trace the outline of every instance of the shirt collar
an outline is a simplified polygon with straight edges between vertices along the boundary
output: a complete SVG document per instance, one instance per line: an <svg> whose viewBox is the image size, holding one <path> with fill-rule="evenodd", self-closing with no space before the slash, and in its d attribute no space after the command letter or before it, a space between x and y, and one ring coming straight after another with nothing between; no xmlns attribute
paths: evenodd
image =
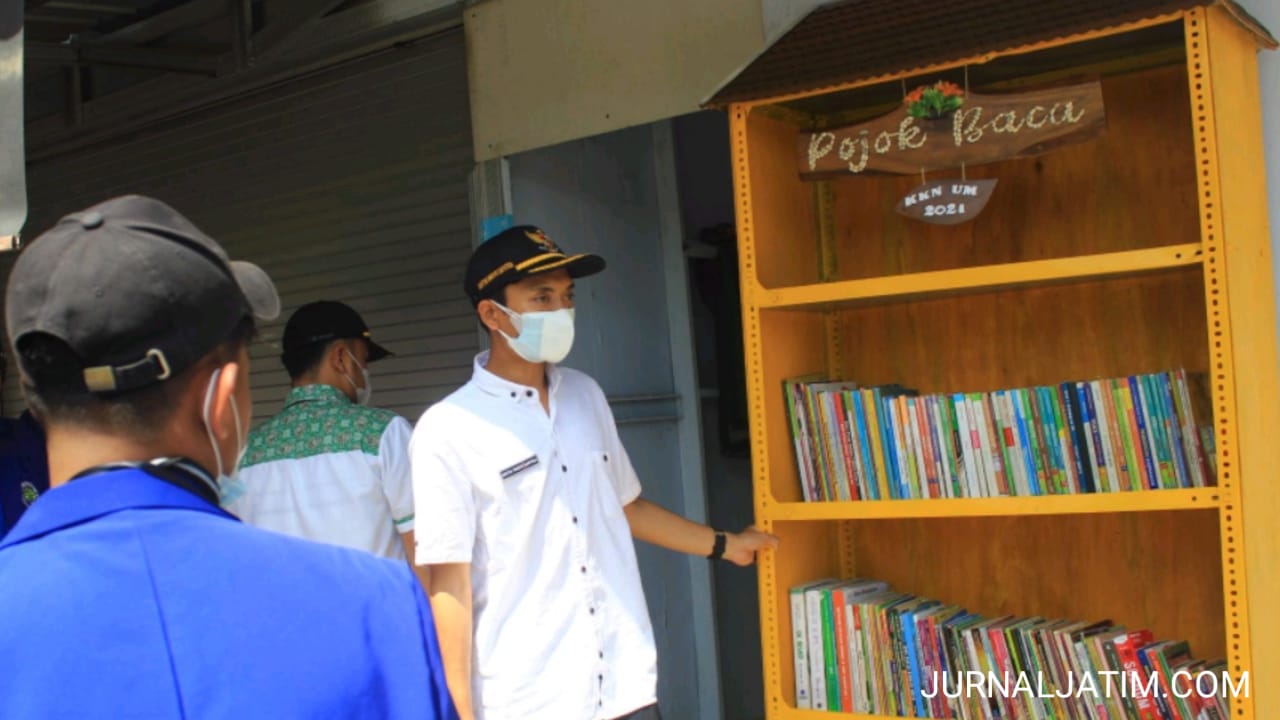
<svg viewBox="0 0 1280 720"><path fill-rule="evenodd" d="M23 515L0 544L1 549L122 510L145 508L166 508L199 511L235 520L229 513L189 492L133 467L105 472L72 481L43 494Z"/></svg>
<svg viewBox="0 0 1280 720"><path fill-rule="evenodd" d="M298 403L309 402L319 402L325 404L340 404L351 405L351 400L343 392L330 385L317 383L293 388L288 395L283 406L287 408Z"/></svg>
<svg viewBox="0 0 1280 720"><path fill-rule="evenodd" d="M472 380L482 391L497 397L504 397L517 402L529 400L537 401L538 392L536 388L507 380L489 371L486 367L490 352L486 349L475 356ZM561 372L555 364L547 363L545 366L548 379L548 394L553 397L560 384Z"/></svg>

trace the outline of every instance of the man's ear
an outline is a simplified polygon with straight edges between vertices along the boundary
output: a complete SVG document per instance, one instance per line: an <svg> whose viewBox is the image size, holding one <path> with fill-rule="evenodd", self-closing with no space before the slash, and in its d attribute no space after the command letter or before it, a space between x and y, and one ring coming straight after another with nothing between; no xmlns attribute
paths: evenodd
<svg viewBox="0 0 1280 720"><path fill-rule="evenodd" d="M506 330L509 325L509 318L504 321L506 314L499 308L495 302L489 299L485 299L480 302L477 307L477 312L481 321L490 331L497 330Z"/></svg>
<svg viewBox="0 0 1280 720"><path fill-rule="evenodd" d="M231 437L236 432L238 419L230 416L236 411L232 401L236 393L239 383L247 380L238 361L230 361L220 366L221 370L217 378L210 401L210 422L217 438L221 440ZM201 397L201 403L205 398Z"/></svg>
<svg viewBox="0 0 1280 720"><path fill-rule="evenodd" d="M345 346L341 340L337 340L330 343L325 351L325 362L335 371L340 374L344 373L348 373L347 365L350 360L346 357Z"/></svg>

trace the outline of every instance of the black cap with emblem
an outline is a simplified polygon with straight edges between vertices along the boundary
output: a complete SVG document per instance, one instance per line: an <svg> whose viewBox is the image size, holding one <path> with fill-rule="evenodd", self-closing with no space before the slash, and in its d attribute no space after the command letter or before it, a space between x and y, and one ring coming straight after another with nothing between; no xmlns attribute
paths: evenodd
<svg viewBox="0 0 1280 720"><path fill-rule="evenodd" d="M309 346L341 339L363 339L369 346L368 362L374 362L392 355L390 351L373 341L370 330L358 312L346 304L335 301L317 301L298 308L287 322L282 338L283 358L294 356Z"/></svg>
<svg viewBox="0 0 1280 720"><path fill-rule="evenodd" d="M534 226L522 225L507 229L481 244L472 254L466 269L464 289L474 305L487 298L493 298L507 285L533 275L561 268L567 270L571 277L577 278L595 274L605 269L606 262L598 256L590 254L567 254L548 238L544 231Z"/></svg>
<svg viewBox="0 0 1280 720"><path fill-rule="evenodd" d="M10 275L5 300L7 332L21 365L24 340L40 334L60 339L77 355L85 388L96 393L124 392L152 385L182 372L223 342L246 316L270 321L279 314L280 304L276 289L264 270L250 263L230 260L223 248L170 206L151 198L130 194L66 216L22 251Z"/></svg>

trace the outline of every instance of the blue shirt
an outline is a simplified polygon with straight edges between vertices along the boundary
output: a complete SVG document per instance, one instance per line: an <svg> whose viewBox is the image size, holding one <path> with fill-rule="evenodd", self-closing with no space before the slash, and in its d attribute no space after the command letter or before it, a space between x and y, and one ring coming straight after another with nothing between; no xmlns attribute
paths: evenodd
<svg viewBox="0 0 1280 720"><path fill-rule="evenodd" d="M0 418L0 538L4 537L25 511L39 495L48 489L48 472L44 433L29 412L24 412L18 419Z"/></svg>
<svg viewBox="0 0 1280 720"><path fill-rule="evenodd" d="M430 606L408 565L354 550L300 540L248 526L198 496L137 469L122 469L74 480L49 492L33 505L0 545L0 718L228 718L234 720L312 718L412 718L416 720L455 720L457 716L447 692Z"/></svg>

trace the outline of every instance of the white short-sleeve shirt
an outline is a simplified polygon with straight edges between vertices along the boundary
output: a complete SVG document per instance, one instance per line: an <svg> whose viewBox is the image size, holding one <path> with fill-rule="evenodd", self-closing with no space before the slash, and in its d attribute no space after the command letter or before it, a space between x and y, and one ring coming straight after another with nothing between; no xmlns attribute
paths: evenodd
<svg viewBox="0 0 1280 720"><path fill-rule="evenodd" d="M407 420L389 411L356 405L338 389L318 383L292 389L280 413L252 432L239 474L222 488L221 504L245 523L302 538L364 550L382 557L407 560L400 534L414 529L414 513L408 445L412 429Z"/></svg>
<svg viewBox="0 0 1280 720"><path fill-rule="evenodd" d="M622 507L639 497L641 486L618 435L612 414L598 383L579 371L548 366L550 414L544 410L535 389L504 380L486 370L487 352L477 356L471 381L425 412L414 429L411 444L418 564L470 563L473 592L473 698L480 720L585 720L617 717L656 701L656 651L631 533Z"/></svg>

